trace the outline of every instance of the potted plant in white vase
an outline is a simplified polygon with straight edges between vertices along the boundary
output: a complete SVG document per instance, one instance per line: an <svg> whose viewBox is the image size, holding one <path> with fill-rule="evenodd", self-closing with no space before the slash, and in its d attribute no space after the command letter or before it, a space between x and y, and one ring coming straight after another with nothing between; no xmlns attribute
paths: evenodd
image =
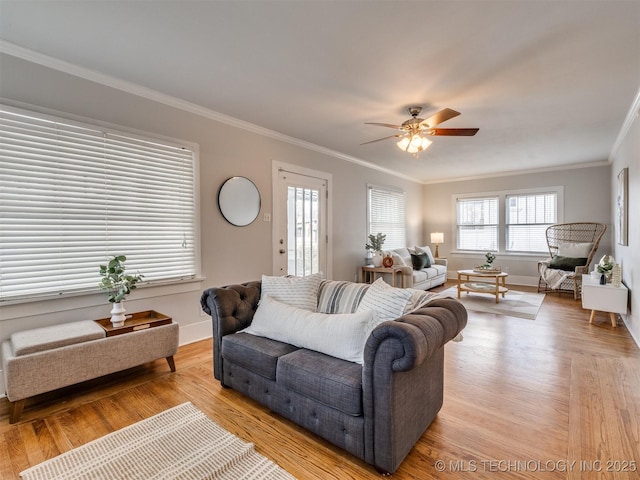
<svg viewBox="0 0 640 480"><path fill-rule="evenodd" d="M124 304L124 299L132 290L136 288L136 284L142 280L143 276L138 273L135 275L127 275L125 272L125 266L126 256L122 255L116 255L111 259L107 265L100 265L100 273L102 279L99 285L101 289L108 293L108 301L114 304L110 313L112 315L110 320L114 327L119 327L123 326L126 319Z"/></svg>
<svg viewBox="0 0 640 480"><path fill-rule="evenodd" d="M376 235L372 234L368 234L369 243L366 244L365 247L368 251L372 251L373 255L372 259L374 266L379 267L382 265L382 247L386 239L386 235L381 233L377 233Z"/></svg>

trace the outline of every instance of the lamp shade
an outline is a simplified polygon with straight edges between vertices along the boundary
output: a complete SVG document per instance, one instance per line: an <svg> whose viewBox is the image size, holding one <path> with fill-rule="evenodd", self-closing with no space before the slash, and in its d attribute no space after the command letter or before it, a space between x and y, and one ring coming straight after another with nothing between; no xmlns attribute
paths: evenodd
<svg viewBox="0 0 640 480"><path fill-rule="evenodd" d="M442 244L444 240L444 234L441 232L434 232L430 234L431 242L431 243L436 244Z"/></svg>

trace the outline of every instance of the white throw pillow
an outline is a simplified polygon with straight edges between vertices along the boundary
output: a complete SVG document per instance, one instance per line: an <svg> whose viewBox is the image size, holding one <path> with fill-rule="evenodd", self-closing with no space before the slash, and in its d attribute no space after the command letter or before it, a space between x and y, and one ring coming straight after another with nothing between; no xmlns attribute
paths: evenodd
<svg viewBox="0 0 640 480"><path fill-rule="evenodd" d="M367 310L373 310L376 314L376 322L381 323L388 320L395 320L403 314L407 305L411 300L412 294L410 290L392 287L385 282L382 278L378 278L366 292L359 305L356 312L361 312Z"/></svg>
<svg viewBox="0 0 640 480"><path fill-rule="evenodd" d="M319 286L323 279L323 274L319 273L303 277L262 276L261 298L268 295L277 300L286 304L311 311L316 311L317 307Z"/></svg>
<svg viewBox="0 0 640 480"><path fill-rule="evenodd" d="M584 243L579 242L573 243L568 242L566 243L560 243L558 247L558 256L577 258L587 258L593 246L593 243L583 242Z"/></svg>
<svg viewBox="0 0 640 480"><path fill-rule="evenodd" d="M374 313L370 311L348 314L328 314L311 312L285 304L265 295L261 299L250 326L242 331L257 336L265 337L323 353L338 358L357 363L363 364L363 354L366 341L366 333Z"/></svg>

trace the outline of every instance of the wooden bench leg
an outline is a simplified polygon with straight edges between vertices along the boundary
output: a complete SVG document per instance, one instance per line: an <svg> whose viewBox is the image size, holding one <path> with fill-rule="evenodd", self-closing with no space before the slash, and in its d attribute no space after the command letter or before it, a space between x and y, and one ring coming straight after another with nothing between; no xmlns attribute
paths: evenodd
<svg viewBox="0 0 640 480"><path fill-rule="evenodd" d="M10 402L10 424L13 424L19 421L22 412L26 401L26 399L21 399L23 400L18 400L14 402Z"/></svg>
<svg viewBox="0 0 640 480"><path fill-rule="evenodd" d="M175 364L173 356L167 356L166 359L170 368L171 372L175 372L176 370Z"/></svg>

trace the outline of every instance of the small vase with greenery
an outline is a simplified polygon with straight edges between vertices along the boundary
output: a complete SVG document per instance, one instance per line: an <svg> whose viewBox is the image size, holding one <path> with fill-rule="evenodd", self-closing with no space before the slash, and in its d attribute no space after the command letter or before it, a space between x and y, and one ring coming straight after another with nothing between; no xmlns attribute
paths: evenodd
<svg viewBox="0 0 640 480"><path fill-rule="evenodd" d="M488 269L491 269L494 261L496 258L495 254L494 254L491 252L487 252L485 255L486 262L485 265Z"/></svg>
<svg viewBox="0 0 640 480"><path fill-rule="evenodd" d="M99 285L101 289L108 293L108 301L114 304L111 313L112 314L111 321L115 328L123 325L126 318L123 304L124 298L136 288L136 284L143 279L143 275L138 273L135 275L126 275L125 270L126 255L116 255L111 259L107 265L100 265L100 273L102 279Z"/></svg>
<svg viewBox="0 0 640 480"><path fill-rule="evenodd" d="M605 276L606 281L609 281L611 278L613 268L615 264L615 260L613 256L609 255L604 255L600 260L597 266L597 271L601 274Z"/></svg>
<svg viewBox="0 0 640 480"><path fill-rule="evenodd" d="M373 258L374 265L378 267L382 265L382 247L386 239L386 235L379 232L380 233L374 234L369 234L368 237L369 242L365 246L366 249L374 253Z"/></svg>

